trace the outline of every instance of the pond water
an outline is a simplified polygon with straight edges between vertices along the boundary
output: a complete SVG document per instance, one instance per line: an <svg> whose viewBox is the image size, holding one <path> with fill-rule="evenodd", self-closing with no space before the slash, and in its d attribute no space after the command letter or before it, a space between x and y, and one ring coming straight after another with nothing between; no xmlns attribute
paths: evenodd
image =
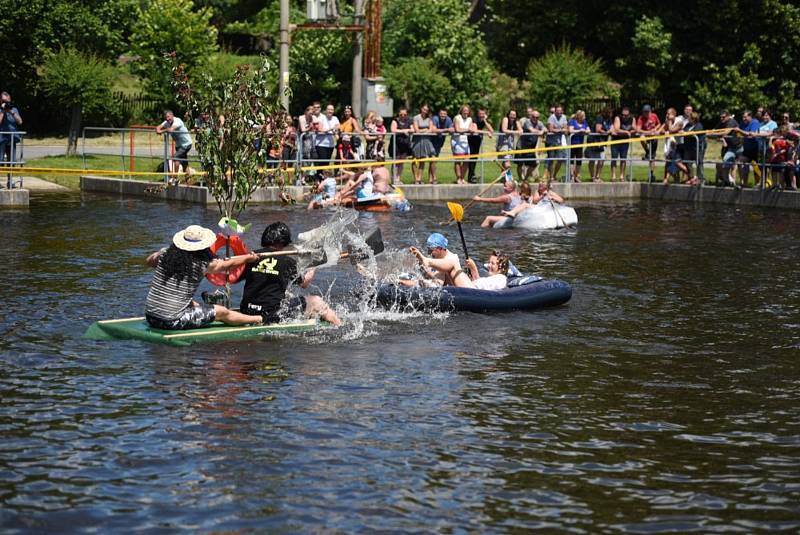
<svg viewBox="0 0 800 535"><path fill-rule="evenodd" d="M338 332L174 348L129 341L100 342L82 339L83 330L96 319L141 315L151 273L142 264L146 254L167 243L173 232L193 222L213 226L216 213L194 206L93 196L35 196L28 211L0 211L7 246L0 347L0 529L5 532L143 529L147 530L290 531L504 532L537 529L583 533L704 531L800 530L800 213L709 205L621 202L578 205L578 230L532 233L479 229L481 210L470 211L464 232L479 257L497 245L508 250L520 269L571 282L575 293L568 305L543 311L504 314L402 315L360 310L345 315L350 327ZM402 247L423 240L447 214L442 206L419 206L407 214L361 214L362 227L381 226L388 247ZM277 207L254 207L244 219L256 223L245 240L255 246L264 223L277 218L288 221L296 232L321 224L327 215ZM319 271L319 286L346 309L353 269L345 265ZM444 230L457 245L455 227Z"/></svg>

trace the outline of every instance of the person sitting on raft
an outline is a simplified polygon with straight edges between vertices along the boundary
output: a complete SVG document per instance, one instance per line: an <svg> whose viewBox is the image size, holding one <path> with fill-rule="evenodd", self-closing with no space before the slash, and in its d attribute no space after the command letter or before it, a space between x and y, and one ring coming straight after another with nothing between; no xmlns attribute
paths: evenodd
<svg viewBox="0 0 800 535"><path fill-rule="evenodd" d="M538 204L545 204L553 202L563 204L564 200L560 195L550 189L548 184L545 182L541 182L531 197L529 202L520 203L520 204L511 210L500 212L506 217L512 218L512 219L532 206Z"/></svg>
<svg viewBox="0 0 800 535"><path fill-rule="evenodd" d="M318 183L315 189L315 193L308 206L308 210L311 210L325 207L336 203L336 191L337 185L336 178L328 174L323 171L318 173L316 176Z"/></svg>
<svg viewBox="0 0 800 535"><path fill-rule="evenodd" d="M507 275L509 264L509 256L498 250L494 250L489 257L487 266L489 274L487 277L481 277L476 263L470 257L465 261L469 271L469 275L463 271L449 259L438 259L424 256L416 247L411 247L410 252L414 254L424 271L435 269L440 272L445 273L452 286L478 289L483 290L500 290L507 287Z"/></svg>
<svg viewBox="0 0 800 535"><path fill-rule="evenodd" d="M451 264L455 265L460 271L461 267L458 255L448 250L448 241L446 237L439 233L432 233L428 238L426 242L426 247L429 255L433 258L439 260L446 260ZM440 272L434 268L429 270L423 270L423 281L413 280L400 280L400 284L407 286L442 286L447 284L452 285L452 280L448 281L446 272Z"/></svg>
<svg viewBox="0 0 800 535"><path fill-rule="evenodd" d="M261 258L256 264L247 264L243 277L245 284L240 309L243 313L257 316L266 324L282 321L282 313L301 313L308 317L318 317L335 325L341 325L341 321L334 312L320 296L306 296L292 297L286 300L286 291L289 284L296 283L302 288L308 288L315 275L315 270L311 269L302 276L299 275L296 260L288 255ZM267 226L263 232L261 239L262 248L255 253L280 251L291 243L291 233L289 228L284 222L276 222Z"/></svg>
<svg viewBox="0 0 800 535"><path fill-rule="evenodd" d="M512 210L521 203L521 198L519 194L516 190L516 184L512 181L505 181L503 185L503 194L495 197L486 197L476 196L472 198L476 202L503 204L503 212L507 212ZM500 215L488 216L481 222L481 227L491 227L499 221L503 220L505 216Z"/></svg>
<svg viewBox="0 0 800 535"><path fill-rule="evenodd" d="M263 321L260 315L250 315L237 312L220 305L201 304L193 300L193 296L206 274L226 272L230 268L257 261L259 257L254 253L236 256L225 260L217 259L209 249L216 240L215 232L195 224L173 235L173 244L148 256L146 264L156 269L146 301L145 317L151 327L166 330L181 330L201 327L218 320L229 325L259 324Z"/></svg>

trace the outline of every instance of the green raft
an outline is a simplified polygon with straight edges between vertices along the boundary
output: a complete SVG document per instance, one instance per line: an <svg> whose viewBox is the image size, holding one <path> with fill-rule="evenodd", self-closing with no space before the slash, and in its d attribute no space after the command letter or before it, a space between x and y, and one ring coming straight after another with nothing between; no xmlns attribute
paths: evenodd
<svg viewBox="0 0 800 535"><path fill-rule="evenodd" d="M93 323L84 334L84 338L99 340L126 339L132 339L178 346L186 346L190 344L253 337L271 334L299 332L304 332L322 328L330 328L332 324L314 319L291 323L245 326L229 326L219 322L215 322L206 327L177 331L156 329L149 326L144 317L103 320Z"/></svg>

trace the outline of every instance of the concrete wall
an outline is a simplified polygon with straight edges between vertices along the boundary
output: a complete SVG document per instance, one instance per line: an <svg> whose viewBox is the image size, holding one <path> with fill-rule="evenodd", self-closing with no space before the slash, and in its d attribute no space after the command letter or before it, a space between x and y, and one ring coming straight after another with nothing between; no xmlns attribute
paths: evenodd
<svg viewBox="0 0 800 535"><path fill-rule="evenodd" d="M700 202L748 206L761 206L800 210L800 191L765 191L749 188L739 190L729 187L724 188L711 186L694 187L674 185L652 184L640 184L642 198L666 200L671 201Z"/></svg>
<svg viewBox="0 0 800 535"><path fill-rule="evenodd" d="M26 189L0 189L0 209L7 208L12 208L29 207L29 191Z"/></svg>
<svg viewBox="0 0 800 535"><path fill-rule="evenodd" d="M753 189L735 190L731 188L719 188L711 186L697 187L629 182L603 183L559 183L553 183L553 189L567 199L584 200L631 198L642 198L689 202L704 202L739 205L777 207L791 209L800 209L800 193L791 191L775 192L764 192ZM216 204L205 187L181 186L164 188L163 184L101 177L81 176L81 190L110 193L128 196L144 196L210 205ZM488 184L456 185L452 184L426 185L403 185L402 190L410 201L431 202L466 201L483 192L483 196L495 196L501 194L502 186L496 183L486 191ZM280 202L279 187L267 187L256 191L251 202L256 203ZM289 186L286 191L295 199L301 201L304 187Z"/></svg>

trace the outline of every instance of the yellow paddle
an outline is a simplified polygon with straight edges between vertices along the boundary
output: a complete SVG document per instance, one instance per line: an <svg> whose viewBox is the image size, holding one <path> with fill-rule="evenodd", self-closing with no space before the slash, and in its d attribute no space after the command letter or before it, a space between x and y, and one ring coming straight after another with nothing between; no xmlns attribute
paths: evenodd
<svg viewBox="0 0 800 535"><path fill-rule="evenodd" d="M453 219L457 224L463 248L464 249L465 259L469 259L469 256L461 224L464 214L464 208L461 204L453 202L447 202L447 205Z"/></svg>

